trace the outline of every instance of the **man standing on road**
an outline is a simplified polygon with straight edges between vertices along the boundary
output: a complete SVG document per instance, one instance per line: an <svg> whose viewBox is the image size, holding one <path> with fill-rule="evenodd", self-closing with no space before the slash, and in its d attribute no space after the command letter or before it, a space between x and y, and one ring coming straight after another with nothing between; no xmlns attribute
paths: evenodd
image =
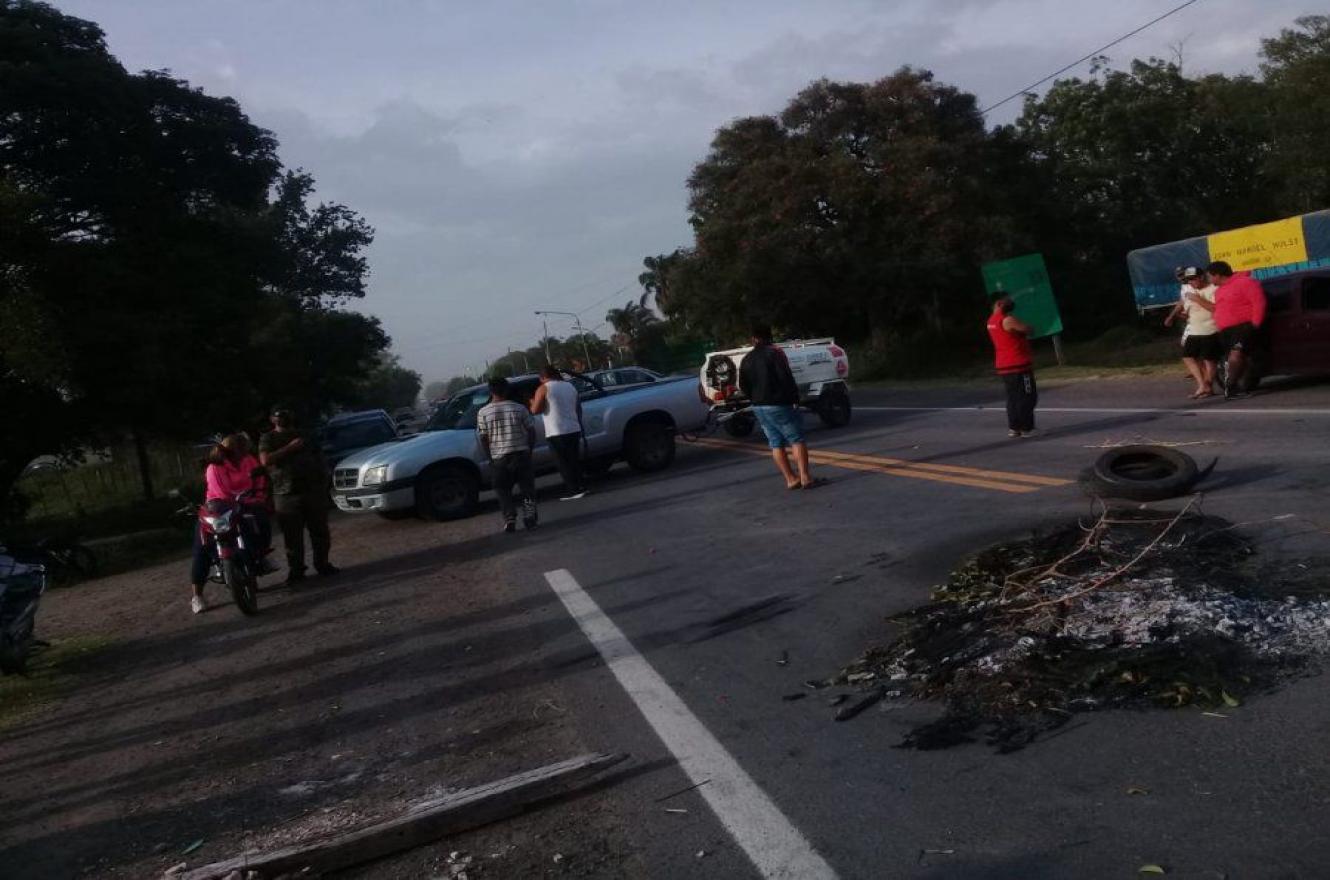
<svg viewBox="0 0 1330 880"><path fill-rule="evenodd" d="M1266 315L1267 301L1261 285L1247 272L1234 273L1229 263L1215 260L1206 268L1211 282L1217 286L1213 310L1214 321L1220 335L1221 344L1227 351L1227 371L1224 384L1224 399L1247 397L1241 382L1248 372L1250 357Z"/></svg>
<svg viewBox="0 0 1330 880"><path fill-rule="evenodd" d="M529 530L537 526L537 514L532 457L535 440L534 424L531 415L524 406L509 399L510 387L506 378L495 378L488 382L492 400L477 413L477 436L490 462L492 482L500 503L504 533L516 532L516 508L512 494L513 484L517 482L523 497L522 505L524 527Z"/></svg>
<svg viewBox="0 0 1330 880"><path fill-rule="evenodd" d="M1029 339L1030 327L1014 316L1015 302L1004 293L994 301L993 309L987 322L987 331L994 346L996 371L1003 379L1006 391L1009 437L1029 437L1036 433L1034 416L1038 398L1033 369L1031 344Z"/></svg>
<svg viewBox="0 0 1330 880"><path fill-rule="evenodd" d="M532 397L530 413L543 416L545 438L554 454L564 485L564 493L560 501L580 499L586 495L580 467L580 449L582 440L581 407L577 389L572 383L564 380L558 368L548 364L541 369L540 386Z"/></svg>
<svg viewBox="0 0 1330 880"><path fill-rule="evenodd" d="M260 460L268 470L276 515L284 541L288 566L287 585L302 582L306 576L304 533L309 532L314 567L321 576L335 575L339 570L329 562L330 536L328 525L329 490L327 469L317 447L297 427L292 409L277 406L271 413L272 430L262 435L259 445Z"/></svg>
<svg viewBox="0 0 1330 880"><path fill-rule="evenodd" d="M809 489L825 484L826 480L811 477L808 452L802 429L802 417L798 410L799 392L785 353L774 345L769 325L759 323L753 326L751 339L754 347L741 361L739 373L739 390L750 402L755 416L768 440L774 462L790 490ZM790 465L787 448L794 453L797 475Z"/></svg>
<svg viewBox="0 0 1330 880"><path fill-rule="evenodd" d="M1197 385L1191 397L1197 399L1213 396L1213 385L1215 380L1217 363L1222 353L1218 333L1213 316L1216 287L1206 279L1206 274L1199 268L1189 267L1181 271L1185 280L1182 297L1164 321L1165 326L1170 326L1179 317L1185 317L1186 323L1183 339L1183 363Z"/></svg>

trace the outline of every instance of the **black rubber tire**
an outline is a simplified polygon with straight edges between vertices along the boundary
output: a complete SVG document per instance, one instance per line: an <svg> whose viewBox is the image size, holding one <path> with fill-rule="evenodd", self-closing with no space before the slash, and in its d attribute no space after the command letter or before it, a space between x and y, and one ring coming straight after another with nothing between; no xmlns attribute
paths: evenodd
<svg viewBox="0 0 1330 880"><path fill-rule="evenodd" d="M1145 501L1162 500L1184 494L1198 481L1199 473L1196 463L1190 456L1171 448L1152 445L1131 445L1109 450L1100 456L1086 475L1087 487L1095 494L1128 500Z"/></svg>
<svg viewBox="0 0 1330 880"><path fill-rule="evenodd" d="M611 456L600 456L598 457L586 459L581 462L581 467L584 475L588 477L601 477L610 471L616 461L615 457Z"/></svg>
<svg viewBox="0 0 1330 880"><path fill-rule="evenodd" d="M624 447L624 460L634 469L641 472L656 472L668 468L673 461L676 453L674 430L670 425L660 421L646 421L630 425L626 432Z"/></svg>
<svg viewBox="0 0 1330 880"><path fill-rule="evenodd" d="M831 428L843 427L850 422L852 415L852 409L849 396L843 388L838 387L825 391L820 395L816 411L824 425Z"/></svg>
<svg viewBox="0 0 1330 880"><path fill-rule="evenodd" d="M259 612L256 579L243 568L235 557L222 559L221 564L223 578L231 593L236 606L244 615L251 616Z"/></svg>
<svg viewBox="0 0 1330 880"><path fill-rule="evenodd" d="M480 486L478 477L471 471L459 465L447 465L427 470L418 477L416 488L416 507L422 517L438 521L445 521L465 518L473 515L478 507Z"/></svg>
<svg viewBox="0 0 1330 880"><path fill-rule="evenodd" d="M743 438L751 435L756 427L756 419L750 412L740 412L723 422L723 428L728 435L735 438Z"/></svg>

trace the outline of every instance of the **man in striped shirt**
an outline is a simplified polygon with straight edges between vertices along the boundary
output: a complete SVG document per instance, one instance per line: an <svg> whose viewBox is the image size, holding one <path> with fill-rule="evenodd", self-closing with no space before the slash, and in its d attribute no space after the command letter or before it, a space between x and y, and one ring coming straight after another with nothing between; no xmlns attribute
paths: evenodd
<svg viewBox="0 0 1330 880"><path fill-rule="evenodd" d="M523 499L523 524L528 530L538 525L532 462L532 451L535 440L534 424L530 413L525 406L509 399L510 389L508 380L496 377L488 382L492 400L477 413L477 437L491 464L492 483L500 501L504 533L516 532L516 508L512 494L514 482L518 483Z"/></svg>

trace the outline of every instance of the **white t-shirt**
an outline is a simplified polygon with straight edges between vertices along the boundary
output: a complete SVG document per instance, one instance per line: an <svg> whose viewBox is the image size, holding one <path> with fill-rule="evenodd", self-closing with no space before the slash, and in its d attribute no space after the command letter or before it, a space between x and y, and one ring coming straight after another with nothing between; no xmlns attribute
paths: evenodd
<svg viewBox="0 0 1330 880"><path fill-rule="evenodd" d="M1187 323L1183 334L1184 339L1193 335L1200 336L1217 334L1218 330L1212 311L1208 310L1186 298L1187 292L1195 292L1212 304L1215 302L1216 286L1212 284L1200 289L1195 288L1190 285L1184 285L1182 297L1182 307L1187 319Z"/></svg>
<svg viewBox="0 0 1330 880"><path fill-rule="evenodd" d="M546 438L581 432L581 427L577 414L578 394L576 389L570 382L562 380L552 380L545 383L547 407L543 417Z"/></svg>

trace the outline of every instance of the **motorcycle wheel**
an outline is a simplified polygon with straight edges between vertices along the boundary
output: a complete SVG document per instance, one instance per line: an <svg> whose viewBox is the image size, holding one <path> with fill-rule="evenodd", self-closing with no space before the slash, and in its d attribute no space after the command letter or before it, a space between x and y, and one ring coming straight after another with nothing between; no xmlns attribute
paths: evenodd
<svg viewBox="0 0 1330 880"><path fill-rule="evenodd" d="M246 571L236 558L227 558L222 560L221 565L224 579L232 594L235 604L244 615L251 616L258 613L257 588L256 579Z"/></svg>

